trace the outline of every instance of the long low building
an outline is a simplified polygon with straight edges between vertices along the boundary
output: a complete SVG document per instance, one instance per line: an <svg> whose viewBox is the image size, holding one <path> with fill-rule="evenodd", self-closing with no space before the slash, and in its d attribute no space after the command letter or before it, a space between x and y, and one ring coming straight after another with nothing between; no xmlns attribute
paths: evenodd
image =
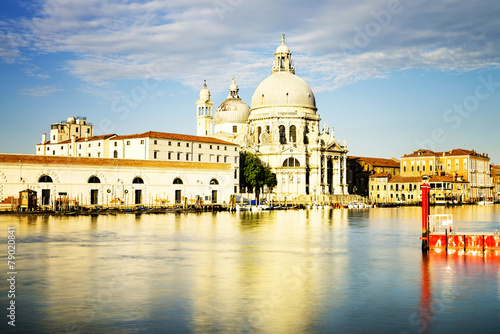
<svg viewBox="0 0 500 334"><path fill-rule="evenodd" d="M38 204L42 206L53 206L62 196L68 201L86 206L111 206L119 204L126 205L165 205L182 204L185 200L189 203L194 203L196 196L200 196L206 203L223 203L228 201L231 195L237 192L238 174L230 162L226 163L132 159L75 157L9 154L0 154L0 203L2 207L12 207L21 190L30 189L37 192Z"/></svg>

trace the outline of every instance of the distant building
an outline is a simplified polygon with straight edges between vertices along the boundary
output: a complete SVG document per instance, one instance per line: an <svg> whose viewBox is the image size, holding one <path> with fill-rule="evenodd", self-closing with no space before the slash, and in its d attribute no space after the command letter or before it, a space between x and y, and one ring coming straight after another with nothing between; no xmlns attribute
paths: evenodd
<svg viewBox="0 0 500 334"><path fill-rule="evenodd" d="M460 182L464 181L469 183L470 192L469 196L471 201L475 202L493 197L493 186L490 173L490 160L487 154L479 154L473 150L455 149L444 152L436 152L421 149L401 157L401 176L432 176L436 175L453 177L456 181Z"/></svg>
<svg viewBox="0 0 500 334"><path fill-rule="evenodd" d="M386 173L381 173L370 176L370 200L375 203L392 203L417 204L421 202L421 186L423 182L423 176L396 176L392 177ZM430 199L431 203L442 204L455 202L468 202L470 198L469 184L464 181L459 181L450 176L439 176L435 175L426 181L430 184Z"/></svg>
<svg viewBox="0 0 500 334"><path fill-rule="evenodd" d="M495 202L499 202L500 200L500 166L496 165L491 165L491 174L493 186L493 198Z"/></svg>
<svg viewBox="0 0 500 334"><path fill-rule="evenodd" d="M348 184L348 190L350 194L357 194L363 196L368 197L370 193L369 185L370 177L375 174L387 174L391 176L395 176L400 174L400 161L394 158L390 159L365 157L348 156L347 159L347 168L348 172L347 176Z"/></svg>

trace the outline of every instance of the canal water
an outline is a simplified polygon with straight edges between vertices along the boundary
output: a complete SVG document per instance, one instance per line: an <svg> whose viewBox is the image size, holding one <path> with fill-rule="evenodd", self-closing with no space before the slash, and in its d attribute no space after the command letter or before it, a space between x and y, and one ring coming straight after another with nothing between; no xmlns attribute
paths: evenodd
<svg viewBox="0 0 500 334"><path fill-rule="evenodd" d="M128 214L68 217L0 215L2 251L1 309L5 312L0 329L8 329L9 284L7 280L7 229L14 226L16 244L15 315L16 333L397 333L498 333L500 321L500 254L430 252L428 256L422 256L419 237L421 233L420 207L399 208L311 210L260 212L140 215ZM500 205L431 208L431 213L453 213L457 230L490 232L500 229Z"/></svg>

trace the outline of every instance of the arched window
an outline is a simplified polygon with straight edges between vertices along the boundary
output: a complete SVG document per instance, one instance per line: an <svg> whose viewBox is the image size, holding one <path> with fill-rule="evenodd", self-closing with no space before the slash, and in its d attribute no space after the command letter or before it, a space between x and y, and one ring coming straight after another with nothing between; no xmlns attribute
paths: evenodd
<svg viewBox="0 0 500 334"><path fill-rule="evenodd" d="M290 142L291 142L295 143L296 141L296 127L297 126L294 125L290 126L290 135L289 133Z"/></svg>
<svg viewBox="0 0 500 334"><path fill-rule="evenodd" d="M135 177L132 182L134 184L144 184L144 182L142 178L140 177Z"/></svg>
<svg viewBox="0 0 500 334"><path fill-rule="evenodd" d="M118 152L116 149L113 154L113 156L114 158L118 158Z"/></svg>
<svg viewBox="0 0 500 334"><path fill-rule="evenodd" d="M175 178L173 182L173 184L183 184L183 181L179 178Z"/></svg>
<svg viewBox="0 0 500 334"><path fill-rule="evenodd" d="M259 127L261 126L257 127L257 143L260 144L261 142L260 138L262 131L261 127Z"/></svg>
<svg viewBox="0 0 500 334"><path fill-rule="evenodd" d="M219 184L218 180L214 178L215 179L211 179L210 184L211 185L218 185Z"/></svg>
<svg viewBox="0 0 500 334"><path fill-rule="evenodd" d="M280 125L279 128L279 132L280 144L286 144L286 138L285 127L284 125Z"/></svg>
<svg viewBox="0 0 500 334"><path fill-rule="evenodd" d="M47 175L42 175L38 180L39 183L52 183L53 181L51 177Z"/></svg>
<svg viewBox="0 0 500 334"><path fill-rule="evenodd" d="M286 159L283 164L283 167L300 167L300 162L296 159L291 157L287 159Z"/></svg>
<svg viewBox="0 0 500 334"><path fill-rule="evenodd" d="M96 176L92 176L88 179L88 183L101 183L100 179Z"/></svg>

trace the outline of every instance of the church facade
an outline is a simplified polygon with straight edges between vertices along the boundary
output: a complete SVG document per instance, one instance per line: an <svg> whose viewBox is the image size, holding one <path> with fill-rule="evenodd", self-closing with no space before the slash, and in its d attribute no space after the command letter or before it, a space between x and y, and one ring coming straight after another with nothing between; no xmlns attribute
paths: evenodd
<svg viewBox="0 0 500 334"><path fill-rule="evenodd" d="M284 44L284 36L275 53L271 75L261 82L253 94L250 108L239 96L239 90L234 78L229 89L229 97L212 113L212 103L206 82L200 92L200 98L197 103L197 134L211 136L238 144L242 150L254 153L276 173L278 184L275 191L279 196L323 194L342 195L347 194L347 147L345 142L336 141L333 128L326 124L321 128L314 94L306 82L295 74L295 69L289 48ZM212 119L214 123L214 131L212 131Z"/></svg>

